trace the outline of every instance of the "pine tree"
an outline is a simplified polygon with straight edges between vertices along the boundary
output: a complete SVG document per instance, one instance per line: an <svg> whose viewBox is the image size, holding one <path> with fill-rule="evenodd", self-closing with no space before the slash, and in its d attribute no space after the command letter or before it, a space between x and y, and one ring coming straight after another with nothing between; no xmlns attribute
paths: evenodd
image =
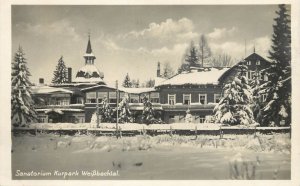
<svg viewBox="0 0 300 186"><path fill-rule="evenodd" d="M173 76L175 74L174 71L171 66L169 62L165 62L164 64L162 77L165 78L169 78Z"/></svg>
<svg viewBox="0 0 300 186"><path fill-rule="evenodd" d="M258 70L256 70L255 73L254 77L251 81L250 79L250 84L253 98L253 102L252 102L251 106L253 113L254 119L256 122L261 124L262 122L262 109L264 105L264 103L261 96L260 92L261 88L261 81L260 79Z"/></svg>
<svg viewBox="0 0 300 186"><path fill-rule="evenodd" d="M263 125L280 125L281 120L285 120L285 125L290 125L291 121L291 70L290 66L291 60L291 36L290 21L288 12L285 5L279 5L279 11L275 11L278 16L274 19L275 23L273 26L274 33L273 34L271 50L269 52L270 56L269 57L272 61L272 65L264 71L268 77L269 81L262 85L261 94L267 94L266 105L263 109Z"/></svg>
<svg viewBox="0 0 300 186"><path fill-rule="evenodd" d="M204 67L204 62L208 60L211 56L212 55L211 50L209 46L206 38L205 35L202 34L200 38L199 45L199 57L201 61L201 66Z"/></svg>
<svg viewBox="0 0 300 186"><path fill-rule="evenodd" d="M274 32L272 36L272 44L271 49L269 52L269 57L272 61L276 61L279 62L282 67L285 67L290 66L291 60L291 34L290 21L290 17L286 8L285 5L281 4L280 6L279 4L279 11L276 11L276 14L279 16L274 19L275 20L275 24L273 26L273 30Z"/></svg>
<svg viewBox="0 0 300 186"><path fill-rule="evenodd" d="M14 57L14 62L12 63L11 82L11 121L14 126L24 126L29 123L37 120L37 114L34 109L34 103L31 96L31 88L32 84L29 79L30 74L29 70L26 65L27 63L23 51L20 46L17 52Z"/></svg>
<svg viewBox="0 0 300 186"><path fill-rule="evenodd" d="M122 85L124 85L122 86L128 88L132 87L132 82L131 84L130 78L128 74L129 73L127 73L124 80Z"/></svg>
<svg viewBox="0 0 300 186"><path fill-rule="evenodd" d="M53 74L54 74L54 76L52 80L52 83L57 84L62 84L68 82L67 71L67 69L63 60L63 56L60 57L62 58L60 58L56 67L56 69Z"/></svg>
<svg viewBox="0 0 300 186"><path fill-rule="evenodd" d="M145 87L150 88L155 86L155 80L150 78L150 79L145 82Z"/></svg>
<svg viewBox="0 0 300 186"><path fill-rule="evenodd" d="M112 122L113 111L108 102L107 103L107 98L103 98L105 99L101 102L102 107L100 108L101 122Z"/></svg>
<svg viewBox="0 0 300 186"><path fill-rule="evenodd" d="M139 83L139 79L136 80L134 79L131 81L132 85L131 87L134 88L139 88L140 84Z"/></svg>
<svg viewBox="0 0 300 186"><path fill-rule="evenodd" d="M159 114L153 109L153 106L150 100L145 96L143 97L143 101L144 109L143 107L142 117L143 123L148 124L155 124L153 123L157 124L162 123L161 119L156 119L159 118Z"/></svg>
<svg viewBox="0 0 300 186"><path fill-rule="evenodd" d="M184 71L190 71L190 67L195 66L197 66L199 63L199 56L198 51L193 42L191 42L191 44L184 57L184 61L181 65L178 70L178 73L180 73Z"/></svg>
<svg viewBox="0 0 300 186"><path fill-rule="evenodd" d="M252 95L251 88L248 83L248 79L244 75L247 69L247 68L243 63L237 66L238 71L238 75L234 78L232 82L230 82L223 87L223 96L219 102L214 109L216 122L221 123L233 125L239 124L248 125L254 123L253 113L250 107L252 100Z"/></svg>
<svg viewBox="0 0 300 186"><path fill-rule="evenodd" d="M125 94L125 95L122 99L122 100L118 105L118 106L119 120L122 123L126 123L131 122L133 121L131 111L129 109L129 98L127 94Z"/></svg>

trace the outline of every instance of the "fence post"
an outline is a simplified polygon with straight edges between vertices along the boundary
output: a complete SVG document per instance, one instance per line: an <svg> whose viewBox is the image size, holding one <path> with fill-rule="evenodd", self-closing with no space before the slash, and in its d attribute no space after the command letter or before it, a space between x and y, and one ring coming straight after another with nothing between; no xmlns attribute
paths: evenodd
<svg viewBox="0 0 300 186"><path fill-rule="evenodd" d="M289 128L290 128L289 130L289 135L291 140L291 126L291 124Z"/></svg>
<svg viewBox="0 0 300 186"><path fill-rule="evenodd" d="M119 138L118 133L118 126L116 126L116 130L115 133L117 140Z"/></svg>
<svg viewBox="0 0 300 186"><path fill-rule="evenodd" d="M37 136L37 127L35 125L35 136Z"/></svg>
<svg viewBox="0 0 300 186"><path fill-rule="evenodd" d="M172 126L170 126L170 136L174 135L173 134Z"/></svg>
<svg viewBox="0 0 300 186"><path fill-rule="evenodd" d="M197 124L195 127L195 138L196 140L198 136L197 131Z"/></svg>
<svg viewBox="0 0 300 186"><path fill-rule="evenodd" d="M257 137L256 134L256 130L257 130L255 125L254 130L254 138Z"/></svg>
<svg viewBox="0 0 300 186"><path fill-rule="evenodd" d="M119 127L119 133L121 139L122 137L122 130L120 126Z"/></svg>
<svg viewBox="0 0 300 186"><path fill-rule="evenodd" d="M223 137L223 134L222 127L221 125L219 131L220 135L220 139L224 138Z"/></svg>

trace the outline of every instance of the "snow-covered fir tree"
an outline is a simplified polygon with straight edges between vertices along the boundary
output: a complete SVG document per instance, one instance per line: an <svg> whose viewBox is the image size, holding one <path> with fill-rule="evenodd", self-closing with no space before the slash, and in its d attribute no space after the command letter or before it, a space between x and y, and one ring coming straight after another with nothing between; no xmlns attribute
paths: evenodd
<svg viewBox="0 0 300 186"><path fill-rule="evenodd" d="M143 107L142 117L143 123L147 124L160 123L161 123L161 120L160 119L156 119L156 115L157 115L154 110L152 104L149 99L145 96L144 95L143 101L144 109Z"/></svg>
<svg viewBox="0 0 300 186"><path fill-rule="evenodd" d="M250 84L252 93L253 99L251 106L253 113L254 119L257 123L261 123L262 121L262 109L264 105L264 100L263 102L262 97L260 93L261 87L261 81L259 77L259 73L256 69L254 76L252 80L250 80Z"/></svg>
<svg viewBox="0 0 300 186"><path fill-rule="evenodd" d="M273 34L271 50L269 52L269 57L272 61L272 65L263 71L268 77L269 81L262 85L262 89L259 93L267 95L266 101L266 105L263 109L263 118L262 123L267 126L280 125L281 121L285 121L285 125L291 125L291 70L290 66L291 62L291 36L290 21L288 11L284 5L279 5L279 11L276 11L277 17L273 20L275 20L275 24L273 26L274 33Z"/></svg>
<svg viewBox="0 0 300 186"><path fill-rule="evenodd" d="M132 87L132 81L131 83L130 78L128 74L129 73L127 73L124 79L122 86L128 88Z"/></svg>
<svg viewBox="0 0 300 186"><path fill-rule="evenodd" d="M133 121L132 116L132 114L130 110L129 109L129 98L127 94L125 94L125 95L122 99L122 100L118 105L118 106L119 120L122 123L126 123L131 122Z"/></svg>
<svg viewBox="0 0 300 186"><path fill-rule="evenodd" d="M12 63L11 82L11 121L14 126L25 126L29 123L37 120L37 115L34 109L34 103L31 96L31 88L32 84L29 79L29 76L31 76L26 64L27 64L23 51L21 47L19 47L18 51L15 53L14 60Z"/></svg>
<svg viewBox="0 0 300 186"><path fill-rule="evenodd" d="M67 69L63 60L63 56L60 57L62 58L60 58L56 67L56 69L53 74L54 76L52 80L52 83L57 84L62 84L68 82Z"/></svg>
<svg viewBox="0 0 300 186"><path fill-rule="evenodd" d="M247 77L244 75L248 67L242 63L237 66L238 73L236 77L234 77L233 81L226 84L223 88L223 93L222 97L219 102L214 109L215 115L215 121L218 123L222 123L226 124L235 125L239 124L248 125L254 123L253 113L251 109L252 97L251 87L249 86Z"/></svg>
<svg viewBox="0 0 300 186"><path fill-rule="evenodd" d="M107 100L107 98L104 98L102 102L101 103L102 107L100 108L101 122L112 122L113 111L109 104Z"/></svg>

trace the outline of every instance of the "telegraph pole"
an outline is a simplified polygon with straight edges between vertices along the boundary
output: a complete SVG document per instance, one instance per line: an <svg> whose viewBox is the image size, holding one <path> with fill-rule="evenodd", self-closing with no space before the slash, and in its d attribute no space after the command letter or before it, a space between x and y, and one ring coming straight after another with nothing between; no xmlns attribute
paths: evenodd
<svg viewBox="0 0 300 186"><path fill-rule="evenodd" d="M118 80L116 80L116 91L117 103L116 107L117 111L117 115L116 126L116 135L118 139L118 129L119 131L118 127L119 115L118 117L119 111L118 112L119 106L119 97L118 84Z"/></svg>
<svg viewBox="0 0 300 186"><path fill-rule="evenodd" d="M98 91L96 91L96 109L97 123L97 128L99 128L99 102L98 95Z"/></svg>

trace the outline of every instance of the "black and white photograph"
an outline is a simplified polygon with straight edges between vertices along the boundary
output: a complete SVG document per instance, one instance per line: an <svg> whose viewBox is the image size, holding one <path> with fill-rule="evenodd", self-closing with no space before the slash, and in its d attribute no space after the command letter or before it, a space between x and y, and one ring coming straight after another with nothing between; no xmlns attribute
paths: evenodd
<svg viewBox="0 0 300 186"><path fill-rule="evenodd" d="M10 106L3 107L6 113L7 140L9 179L16 185L32 185L22 181L30 180L37 184L43 180L111 180L187 180L256 180L289 181L293 180L293 158L299 151L291 149L298 146L295 137L299 133L295 129L297 113L296 108L298 98L294 96L297 88L298 73L293 69L297 62L296 56L294 34L298 36L300 30L294 31L300 19L294 20L292 15L297 6L288 0L286 3L260 4L155 4L24 4L9 4L10 35L5 36L11 43L5 47L10 61L2 61L6 67L9 78L5 84L9 95L5 97Z"/></svg>

